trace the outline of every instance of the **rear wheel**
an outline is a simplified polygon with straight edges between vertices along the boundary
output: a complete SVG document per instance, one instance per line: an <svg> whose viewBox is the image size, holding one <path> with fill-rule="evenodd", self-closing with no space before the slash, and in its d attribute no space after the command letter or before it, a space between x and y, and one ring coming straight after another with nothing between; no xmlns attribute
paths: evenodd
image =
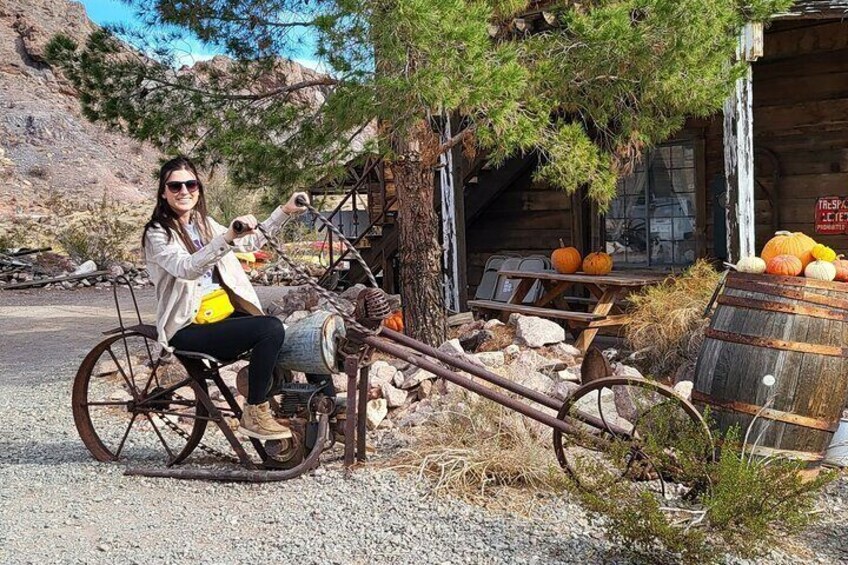
<svg viewBox="0 0 848 565"><path fill-rule="evenodd" d="M207 409L196 400L191 378L177 360L166 364L161 362L158 354L160 347L156 341L136 332L126 332L108 338L100 343L86 356L77 373L73 386L72 405L75 423L83 443L98 461L115 461L122 460L160 462L164 458L169 466L186 459L202 439L208 419ZM207 391L206 382L201 380L196 385Z"/></svg>

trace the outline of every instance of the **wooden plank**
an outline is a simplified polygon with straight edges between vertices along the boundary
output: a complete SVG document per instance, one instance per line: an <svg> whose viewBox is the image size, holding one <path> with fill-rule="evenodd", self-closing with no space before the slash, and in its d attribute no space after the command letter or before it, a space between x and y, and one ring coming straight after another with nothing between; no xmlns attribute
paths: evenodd
<svg viewBox="0 0 848 565"><path fill-rule="evenodd" d="M795 134L810 134L819 135L823 132L830 132L837 131L839 136L844 136L848 123L848 98L838 100L814 101L788 105L759 108L755 110L754 132L760 140L768 137Z"/></svg>
<svg viewBox="0 0 848 565"><path fill-rule="evenodd" d="M797 88L799 78L784 78L765 80L759 80L755 81L753 104L755 108L761 108L773 106L783 106L813 101L829 101L848 98L848 71L839 73L834 71L824 75L809 77L805 80L805 88Z"/></svg>
<svg viewBox="0 0 848 565"><path fill-rule="evenodd" d="M773 30L765 37L764 56L773 59L796 56L800 54L806 54L823 53L848 48L848 36L846 24L842 22L836 21L783 31L778 29Z"/></svg>
<svg viewBox="0 0 848 565"><path fill-rule="evenodd" d="M103 270L83 274L71 275L49 278L37 279L15 283L0 285L0 290L5 290L18 289L39 286L57 282L76 280L88 278L92 278L104 275L108 275L111 272L107 270Z"/></svg>
<svg viewBox="0 0 848 565"><path fill-rule="evenodd" d="M543 280L562 281L574 283L587 283L601 285L614 285L628 287L636 287L650 285L659 283L665 280L666 276L657 274L642 274L620 273L613 275L588 275L580 272L572 274L552 273L534 273L521 271L505 270L500 270L499 273L508 277L515 278L531 278Z"/></svg>
<svg viewBox="0 0 848 565"><path fill-rule="evenodd" d="M498 229L504 230L523 229L558 229L565 233L571 233L571 215L569 210L560 210L525 212L516 215L515 211L487 211L479 217L469 229L468 231Z"/></svg>
<svg viewBox="0 0 848 565"><path fill-rule="evenodd" d="M520 211L537 211L560 210L569 210L571 207L569 200L570 196L563 191L525 191L523 192L507 192L500 195L490 206L488 210L497 211L501 210Z"/></svg>
<svg viewBox="0 0 848 565"><path fill-rule="evenodd" d="M587 323L599 318L594 314L588 313L576 312L522 305L483 300L472 300L468 302L469 307L482 309L524 314L548 318L554 318Z"/></svg>
<svg viewBox="0 0 848 565"><path fill-rule="evenodd" d="M761 81L780 79L800 80L801 78L834 73L848 72L848 48L824 53L806 54L796 55L787 59L771 59L768 55L769 32L765 35L766 45L766 54L754 65L755 83L755 91L760 88Z"/></svg>
<svg viewBox="0 0 848 565"><path fill-rule="evenodd" d="M548 255L559 246L559 240L564 234L563 230L506 230L502 229L498 230L471 230L468 234L468 245L473 249L493 249L513 251L523 249L530 249L534 253Z"/></svg>
<svg viewBox="0 0 848 565"><path fill-rule="evenodd" d="M606 290L593 310L593 314L602 319L606 317L610 312L620 292L619 288L611 288ZM582 331L575 342L575 346L583 352L587 352L589 347L594 339L598 332L597 328L590 327Z"/></svg>

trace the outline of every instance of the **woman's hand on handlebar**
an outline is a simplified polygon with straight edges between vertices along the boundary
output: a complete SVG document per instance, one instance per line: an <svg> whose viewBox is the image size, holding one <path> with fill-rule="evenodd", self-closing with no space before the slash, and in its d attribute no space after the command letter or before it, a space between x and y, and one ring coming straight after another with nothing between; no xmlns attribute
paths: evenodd
<svg viewBox="0 0 848 565"><path fill-rule="evenodd" d="M299 205L298 200L302 199L304 201L308 204L310 202L308 193L304 192L294 192L285 204L281 206L283 212L290 216L295 215L299 215L307 210L304 206Z"/></svg>
<svg viewBox="0 0 848 565"><path fill-rule="evenodd" d="M225 239L228 243L232 243L235 238L241 237L252 234L258 223L256 219L253 215L245 215L236 218L232 221L225 235Z"/></svg>

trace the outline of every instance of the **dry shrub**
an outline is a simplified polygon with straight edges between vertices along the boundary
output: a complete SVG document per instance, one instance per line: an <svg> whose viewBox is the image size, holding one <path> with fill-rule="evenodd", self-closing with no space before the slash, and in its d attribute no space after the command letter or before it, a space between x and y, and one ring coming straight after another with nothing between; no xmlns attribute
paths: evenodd
<svg viewBox="0 0 848 565"><path fill-rule="evenodd" d="M697 358L707 321L702 315L721 276L706 260L700 260L679 276L671 276L661 284L645 288L642 292L630 296L630 307L631 323L626 326L625 335L630 346L641 353L643 367L649 373L659 377L671 376L678 367Z"/></svg>
<svg viewBox="0 0 848 565"><path fill-rule="evenodd" d="M536 495L562 493L567 487L567 476L558 466L551 446L549 429L534 422L507 408L463 390L454 390L448 396L441 398L434 414L427 423L416 430L416 437L412 447L402 451L388 463L388 467L405 472L412 472L430 481L436 494L451 495L491 509L528 514L537 502Z"/></svg>

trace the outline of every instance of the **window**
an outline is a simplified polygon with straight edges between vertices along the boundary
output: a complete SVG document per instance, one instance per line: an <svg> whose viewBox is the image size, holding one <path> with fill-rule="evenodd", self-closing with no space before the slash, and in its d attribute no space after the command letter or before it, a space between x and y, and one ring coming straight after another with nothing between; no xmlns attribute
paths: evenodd
<svg viewBox="0 0 848 565"><path fill-rule="evenodd" d="M684 141L659 147L647 154L631 175L620 182L618 196L613 200L604 221L606 249L618 265L647 267L687 265L693 263L696 257L696 171L694 142Z"/></svg>

